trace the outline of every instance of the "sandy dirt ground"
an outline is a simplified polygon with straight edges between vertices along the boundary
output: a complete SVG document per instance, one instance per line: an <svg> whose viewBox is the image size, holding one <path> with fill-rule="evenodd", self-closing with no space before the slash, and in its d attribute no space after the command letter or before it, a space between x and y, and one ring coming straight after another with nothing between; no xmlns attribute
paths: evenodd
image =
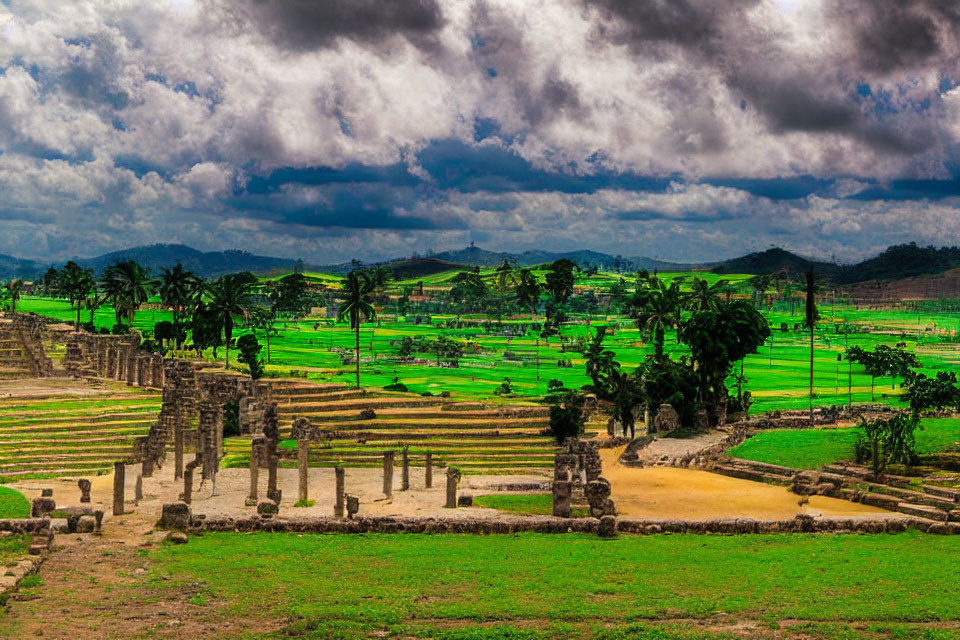
<svg viewBox="0 0 960 640"><path fill-rule="evenodd" d="M623 449L601 449L604 476L611 482L613 498L620 516L666 519L700 520L745 517L763 520L790 519L801 513L832 518L841 517L900 517L900 515L880 509L839 499L817 496L810 497L807 504L800 506L800 497L783 487L730 477L701 470L669 467L650 467L636 468L620 465L617 461Z"/></svg>
<svg viewBox="0 0 960 640"><path fill-rule="evenodd" d="M718 444L730 434L717 430L712 430L706 433L687 438L659 438L637 452L640 460L647 464L666 463L680 459L687 455L694 454ZM605 461L604 467L605 471L607 464Z"/></svg>

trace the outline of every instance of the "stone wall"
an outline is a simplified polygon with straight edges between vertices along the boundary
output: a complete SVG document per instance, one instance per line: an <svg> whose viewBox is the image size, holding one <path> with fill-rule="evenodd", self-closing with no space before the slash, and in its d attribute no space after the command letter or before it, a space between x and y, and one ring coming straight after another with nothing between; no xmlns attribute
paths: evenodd
<svg viewBox="0 0 960 640"><path fill-rule="evenodd" d="M13 319L13 327L21 347L23 359L28 365L32 373L37 377L49 377L53 375L53 368L52 361L46 356L43 339L44 335L44 321L42 317L31 314L14 314Z"/></svg>
<svg viewBox="0 0 960 640"><path fill-rule="evenodd" d="M96 377L122 381L132 386L159 388L164 387L164 370L163 357L159 354L140 350L140 336L136 333L117 336L78 332L67 335L66 352L63 363L65 370L74 377Z"/></svg>
<svg viewBox="0 0 960 640"><path fill-rule="evenodd" d="M511 534L521 532L552 533L598 533L600 521L594 518L564 518L549 516L508 516L467 518L403 517L356 517L350 520L328 517L283 518L275 515L267 519L254 515L239 517L203 517L193 516L186 510L176 526L194 534L210 531L231 532L257 531L283 533L440 533ZM643 535L669 533L717 534L724 535L816 532L847 533L899 533L912 528L929 534L960 535L960 524L931 522L923 519L906 517L890 519L838 519L798 517L784 520L762 521L744 518L692 521L621 518L617 519L617 530L621 533ZM160 527L170 523L159 522Z"/></svg>

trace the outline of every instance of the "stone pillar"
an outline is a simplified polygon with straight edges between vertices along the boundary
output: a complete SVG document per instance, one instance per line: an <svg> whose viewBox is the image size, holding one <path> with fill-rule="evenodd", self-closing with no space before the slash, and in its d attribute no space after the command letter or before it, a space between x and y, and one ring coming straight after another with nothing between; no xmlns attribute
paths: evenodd
<svg viewBox="0 0 960 640"><path fill-rule="evenodd" d="M184 431L183 426L178 419L174 427L174 479L178 480L183 477L184 453Z"/></svg>
<svg viewBox="0 0 960 640"><path fill-rule="evenodd" d="M91 501L90 490L91 492L91 480L83 478L78 481L78 486L81 492L80 503L90 503Z"/></svg>
<svg viewBox="0 0 960 640"><path fill-rule="evenodd" d="M107 350L106 357L107 355L105 377L113 379L116 379L117 357L117 351L115 345L108 345Z"/></svg>
<svg viewBox="0 0 960 640"><path fill-rule="evenodd" d="M126 351L126 374L125 381L128 386L132 386L136 384L137 366L137 348L133 345L128 345Z"/></svg>
<svg viewBox="0 0 960 640"><path fill-rule="evenodd" d="M431 451L427 451L425 458L425 484L426 488L432 488L433 470L432 471L433 462L432 457L433 455Z"/></svg>
<svg viewBox="0 0 960 640"><path fill-rule="evenodd" d="M134 504L139 506L139 502L143 497L143 485L142 481L143 475L138 473L136 480L135 487L135 491Z"/></svg>
<svg viewBox="0 0 960 640"><path fill-rule="evenodd" d="M250 484L250 491L248 497L245 502L245 506L256 506L258 502L259 464L259 454L254 450L252 450L249 462Z"/></svg>
<svg viewBox="0 0 960 640"><path fill-rule="evenodd" d="M304 504L308 501L309 444L309 440L300 440L297 444L298 466L298 501Z"/></svg>
<svg viewBox="0 0 960 640"><path fill-rule="evenodd" d="M572 483L568 481L555 481L552 488L553 506L553 516L567 518L571 517L571 505Z"/></svg>
<svg viewBox="0 0 960 640"><path fill-rule="evenodd" d="M393 477L394 461L394 451L385 451L383 455L383 492L388 499L392 498Z"/></svg>
<svg viewBox="0 0 960 640"><path fill-rule="evenodd" d="M402 450L402 469L401 490L406 491L410 489L409 466L409 446L404 446Z"/></svg>
<svg viewBox="0 0 960 640"><path fill-rule="evenodd" d="M279 460L278 456L273 455L269 457L268 468L268 479L267 498L279 504L281 500L282 491L277 488L277 471Z"/></svg>
<svg viewBox="0 0 960 640"><path fill-rule="evenodd" d="M345 471L343 467L338 465L335 469L336 489L336 495L334 511L334 517L339 518L343 518L345 515Z"/></svg>
<svg viewBox="0 0 960 640"><path fill-rule="evenodd" d="M446 501L445 508L457 508L457 493L458 485L461 475L460 471L452 467L448 467L446 473Z"/></svg>
<svg viewBox="0 0 960 640"><path fill-rule="evenodd" d="M113 493L113 516L121 515L124 513L125 483L125 463L121 462L114 462Z"/></svg>
<svg viewBox="0 0 960 640"><path fill-rule="evenodd" d="M187 464L184 470L184 490L180 500L187 504L191 504L192 500L192 494L194 470L199 463L197 459Z"/></svg>

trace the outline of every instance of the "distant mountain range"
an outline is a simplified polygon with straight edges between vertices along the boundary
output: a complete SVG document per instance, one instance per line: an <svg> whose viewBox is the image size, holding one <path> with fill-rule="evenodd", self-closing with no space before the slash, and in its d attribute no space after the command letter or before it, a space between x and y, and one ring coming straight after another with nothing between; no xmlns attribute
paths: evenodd
<svg viewBox="0 0 960 640"><path fill-rule="evenodd" d="M749 254L721 262L697 264L667 262L644 257L623 257L587 250L568 252L526 251L521 253L493 252L472 245L463 249L380 262L401 278L412 278L449 270L496 266L506 259L520 266L534 266L566 258L585 268L595 266L601 269L629 272L643 269L665 271L707 270L722 274L764 274L786 272L798 277L812 264L819 277L829 279L839 284L848 284L873 280L890 280L941 273L960 267L960 248L921 247L912 243L890 247L877 256L853 265L842 265L809 259L779 248ZM155 244L108 253L92 258L76 259L77 263L98 273L116 261L135 260L155 272L178 263L201 276L210 277L246 270L268 275L290 271L299 266L305 270L344 274L357 266L356 262L327 265L310 265L294 259L261 256L238 250L203 252L180 244ZM49 263L0 255L0 280L15 277L30 279L39 277L50 266L62 266L63 262Z"/></svg>

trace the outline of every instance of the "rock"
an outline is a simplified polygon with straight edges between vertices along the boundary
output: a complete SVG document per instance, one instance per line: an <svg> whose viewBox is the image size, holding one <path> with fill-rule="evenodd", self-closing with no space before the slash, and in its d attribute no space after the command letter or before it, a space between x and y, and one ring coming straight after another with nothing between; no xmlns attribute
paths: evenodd
<svg viewBox="0 0 960 640"><path fill-rule="evenodd" d="M458 496L458 507L473 507L473 495L465 495Z"/></svg>
<svg viewBox="0 0 960 640"><path fill-rule="evenodd" d="M38 497L33 500L31 506L31 517L43 517L56 510L56 501L51 497Z"/></svg>
<svg viewBox="0 0 960 640"><path fill-rule="evenodd" d="M659 408L653 422L653 431L657 433L669 433L681 427L679 416L674 408L669 403L663 403Z"/></svg>
<svg viewBox="0 0 960 640"><path fill-rule="evenodd" d="M601 517L598 525L597 532L598 536L602 538L613 538L617 537L617 518L612 515L606 515Z"/></svg>
<svg viewBox="0 0 960 640"><path fill-rule="evenodd" d="M76 533L93 533L96 528L96 518L92 515L84 515L79 518L76 527Z"/></svg>
<svg viewBox="0 0 960 640"><path fill-rule="evenodd" d="M41 497L52 497L53 495L53 489L51 488L42 488L41 491Z"/></svg>
<svg viewBox="0 0 960 640"><path fill-rule="evenodd" d="M191 514L190 506L182 502L176 502L163 504L161 517L157 524L158 527L162 528L178 530L179 529L185 529L189 526Z"/></svg>
<svg viewBox="0 0 960 640"><path fill-rule="evenodd" d="M262 518L266 519L270 518L279 513L279 508L276 502L269 499L265 499L258 503L257 508L257 512Z"/></svg>
<svg viewBox="0 0 960 640"><path fill-rule="evenodd" d="M363 409L360 413L360 419L365 420L369 420L376 419L377 415L373 408Z"/></svg>
<svg viewBox="0 0 960 640"><path fill-rule="evenodd" d="M170 531L164 539L164 540L172 544L186 544L189 540L188 536L184 533L179 531Z"/></svg>

